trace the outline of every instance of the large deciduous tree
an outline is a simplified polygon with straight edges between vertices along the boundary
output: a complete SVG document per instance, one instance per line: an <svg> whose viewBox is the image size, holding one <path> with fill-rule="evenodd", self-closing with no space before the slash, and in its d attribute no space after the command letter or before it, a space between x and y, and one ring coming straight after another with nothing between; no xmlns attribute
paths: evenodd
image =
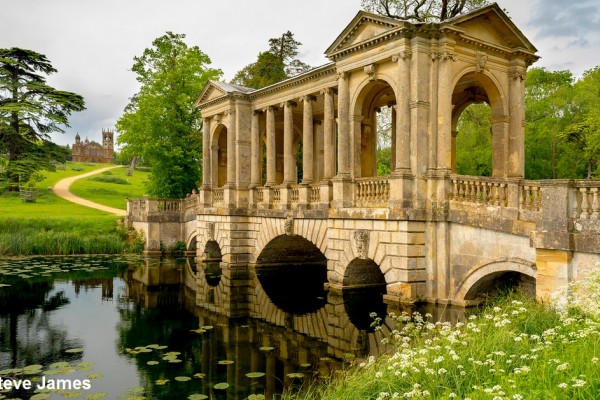
<svg viewBox="0 0 600 400"><path fill-rule="evenodd" d="M490 2L486 0L361 0L361 6L366 10L397 19L420 22L431 22L436 21L440 22L483 6Z"/></svg>
<svg viewBox="0 0 600 400"><path fill-rule="evenodd" d="M82 96L70 92L58 90L48 85L45 76L57 72L46 56L30 50L15 48L0 49L0 154L5 154L8 160L3 173L5 179L12 183L27 181L34 171L44 169L53 169L53 162L64 162L69 154L64 147L53 143L50 139L50 132L64 132L64 127L68 127L68 118L71 113L84 110L85 104Z"/></svg>
<svg viewBox="0 0 600 400"><path fill-rule="evenodd" d="M153 41L151 48L146 49L141 56L135 57L132 69L141 85L139 92L134 95L116 126L120 134L117 142L123 145L122 152L124 157L140 156L151 168L147 190L151 196L181 198L198 186L201 175L202 134L200 112L194 105L195 99L209 79L219 79L223 72L209 67L211 59L196 46L190 47L184 42L185 35L169 32Z"/></svg>
<svg viewBox="0 0 600 400"><path fill-rule="evenodd" d="M248 65L241 70L237 72L232 81L232 83L256 89L273 84L308 70L311 67L295 57L299 54L298 48L303 44L295 40L292 32L287 31L279 37L269 39L269 50L259 53L257 61Z"/></svg>

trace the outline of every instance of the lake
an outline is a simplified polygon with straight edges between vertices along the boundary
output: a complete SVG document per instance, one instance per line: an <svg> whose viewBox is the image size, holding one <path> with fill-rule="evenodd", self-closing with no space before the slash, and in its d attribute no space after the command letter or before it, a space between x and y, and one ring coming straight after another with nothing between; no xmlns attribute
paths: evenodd
<svg viewBox="0 0 600 400"><path fill-rule="evenodd" d="M8 398L54 399L73 398L98 399L245 399L259 394L271 399L286 390L301 390L302 385L313 380L330 379L334 371L365 357L386 351L380 340L395 327L388 314L402 312L383 303L381 289L337 292L325 290L326 272L320 267L298 265L275 269L231 268L214 263L196 265L191 258L145 258L138 256L75 256L0 260L0 388L13 387L0 393ZM462 310L431 308L432 318L460 319ZM374 330L372 312L382 318L381 330ZM29 381L31 389L24 388Z"/></svg>

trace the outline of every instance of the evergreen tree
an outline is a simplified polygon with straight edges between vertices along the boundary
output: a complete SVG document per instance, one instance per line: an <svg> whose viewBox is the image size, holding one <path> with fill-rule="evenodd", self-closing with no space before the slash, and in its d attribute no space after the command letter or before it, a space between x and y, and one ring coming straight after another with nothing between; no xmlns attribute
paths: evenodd
<svg viewBox="0 0 600 400"><path fill-rule="evenodd" d="M58 90L48 85L45 76L57 72L46 56L30 50L15 48L0 49L0 152L7 155L8 162L3 172L4 178L14 183L27 181L33 172L42 169L53 170L55 162L65 162L69 152L63 147L51 142L49 133L64 132L63 127L68 127L68 118L72 112L82 111L86 108L82 96L70 92Z"/></svg>

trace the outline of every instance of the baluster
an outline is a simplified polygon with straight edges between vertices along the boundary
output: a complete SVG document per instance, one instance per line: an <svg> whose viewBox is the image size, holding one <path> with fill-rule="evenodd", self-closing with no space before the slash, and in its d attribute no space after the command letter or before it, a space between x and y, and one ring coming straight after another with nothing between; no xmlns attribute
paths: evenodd
<svg viewBox="0 0 600 400"><path fill-rule="evenodd" d="M541 210L542 206L542 199L541 192L541 188L536 186L535 191L536 194L535 199L535 204L536 210Z"/></svg>
<svg viewBox="0 0 600 400"><path fill-rule="evenodd" d="M457 180L458 190L458 200L464 200L464 188L463 181L461 181Z"/></svg>
<svg viewBox="0 0 600 400"><path fill-rule="evenodd" d="M520 203L521 209L526 209L527 207L527 186L523 185L520 189Z"/></svg>
<svg viewBox="0 0 600 400"><path fill-rule="evenodd" d="M593 200L592 201L592 210L591 219L595 220L599 219L599 208L600 206L598 196L598 188L591 188L592 196Z"/></svg>
<svg viewBox="0 0 600 400"><path fill-rule="evenodd" d="M579 189L582 195L581 207L582 211L580 215L581 220L582 219L588 219L590 215L588 211L589 209L588 193L587 188L581 188Z"/></svg>
<svg viewBox="0 0 600 400"><path fill-rule="evenodd" d="M475 202L481 202L481 182L474 182L475 188Z"/></svg>
<svg viewBox="0 0 600 400"><path fill-rule="evenodd" d="M505 184L500 184L501 186L501 197L500 195L501 206L505 207L506 205L507 198L506 193L507 185Z"/></svg>
<svg viewBox="0 0 600 400"><path fill-rule="evenodd" d="M452 179L452 192L451 199L453 200L457 200L458 192L458 183L456 179Z"/></svg>
<svg viewBox="0 0 600 400"><path fill-rule="evenodd" d="M469 181L465 181L465 200L466 202L470 202L471 200L471 185Z"/></svg>

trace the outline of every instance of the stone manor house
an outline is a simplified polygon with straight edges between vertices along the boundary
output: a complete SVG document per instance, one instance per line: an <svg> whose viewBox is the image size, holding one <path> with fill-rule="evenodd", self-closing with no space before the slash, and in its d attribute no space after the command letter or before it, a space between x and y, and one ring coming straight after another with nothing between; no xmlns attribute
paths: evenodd
<svg viewBox="0 0 600 400"><path fill-rule="evenodd" d="M102 129L102 144L98 143L94 141L90 141L86 138L82 143L79 133L76 134L75 141L72 147L72 161L77 162L108 163L114 163L114 131L106 129Z"/></svg>

